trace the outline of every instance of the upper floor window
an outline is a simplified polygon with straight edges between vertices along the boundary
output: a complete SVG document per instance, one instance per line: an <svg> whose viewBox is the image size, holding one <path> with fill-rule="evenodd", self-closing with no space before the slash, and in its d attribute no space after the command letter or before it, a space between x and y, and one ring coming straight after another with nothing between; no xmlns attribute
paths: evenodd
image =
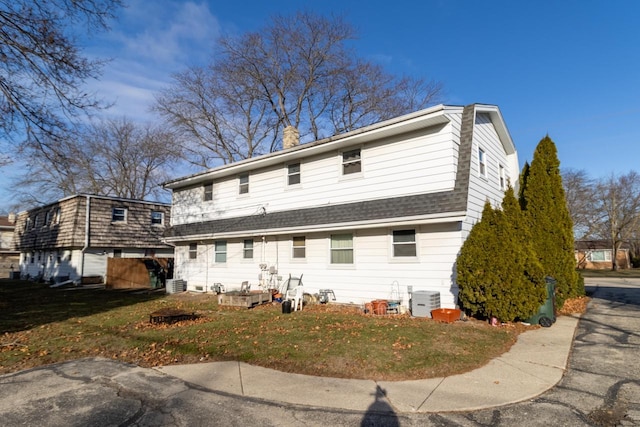
<svg viewBox="0 0 640 427"><path fill-rule="evenodd" d="M203 197L203 201L209 201L213 200L213 183L203 184L203 190L204 192Z"/></svg>
<svg viewBox="0 0 640 427"><path fill-rule="evenodd" d="M478 160L479 174L484 177L488 176L487 175L487 171L486 154L484 150L480 148L478 150Z"/></svg>
<svg viewBox="0 0 640 427"><path fill-rule="evenodd" d="M505 190L507 185L507 181L504 167L501 165L499 165L499 185L501 190Z"/></svg>
<svg viewBox="0 0 640 427"><path fill-rule="evenodd" d="M346 151L342 153L342 169L343 175L357 173L361 172L361 151L359 148L352 150Z"/></svg>
<svg viewBox="0 0 640 427"><path fill-rule="evenodd" d="M152 211L151 214L151 224L154 225L163 225L164 223L164 213L159 211Z"/></svg>
<svg viewBox="0 0 640 427"><path fill-rule="evenodd" d="M30 217L27 217L25 223L24 229L27 230L33 227L33 223Z"/></svg>
<svg viewBox="0 0 640 427"><path fill-rule="evenodd" d="M53 224L58 224L60 223L61 215L61 209L60 207L56 207L54 210L53 219Z"/></svg>
<svg viewBox="0 0 640 427"><path fill-rule="evenodd" d="M197 252L198 248L197 247L197 243L190 243L189 246L189 259L197 259Z"/></svg>
<svg viewBox="0 0 640 427"><path fill-rule="evenodd" d="M301 180L300 162L295 164L291 164L287 166L288 172L288 185L293 185L300 184Z"/></svg>
<svg viewBox="0 0 640 427"><path fill-rule="evenodd" d="M331 235L331 264L353 264L354 260L353 251L353 234L337 234L335 235Z"/></svg>
<svg viewBox="0 0 640 427"><path fill-rule="evenodd" d="M125 208L117 207L112 209L112 222L123 222L127 220L127 209Z"/></svg>
<svg viewBox="0 0 640 427"><path fill-rule="evenodd" d="M32 223L32 228L36 228L40 226L40 215L38 214L36 214L34 218L33 225Z"/></svg>
<svg viewBox="0 0 640 427"><path fill-rule="evenodd" d="M305 236L294 236L292 242L292 258L306 258L306 241Z"/></svg>
<svg viewBox="0 0 640 427"><path fill-rule="evenodd" d="M254 241L251 239L245 239L243 242L243 258L246 259L253 259L254 245Z"/></svg>
<svg viewBox="0 0 640 427"><path fill-rule="evenodd" d="M244 174L239 176L239 194L247 194L249 191L249 176L248 174Z"/></svg>
<svg viewBox="0 0 640 427"><path fill-rule="evenodd" d="M53 216L53 211L50 210L46 212L45 215L44 225L48 225L47 226L51 224Z"/></svg>
<svg viewBox="0 0 640 427"><path fill-rule="evenodd" d="M393 231L393 257L416 257L416 235L415 230L410 230L397 230Z"/></svg>
<svg viewBox="0 0 640 427"><path fill-rule="evenodd" d="M220 241L215 241L215 262L218 263L225 263L227 259L227 242L223 240L218 240Z"/></svg>

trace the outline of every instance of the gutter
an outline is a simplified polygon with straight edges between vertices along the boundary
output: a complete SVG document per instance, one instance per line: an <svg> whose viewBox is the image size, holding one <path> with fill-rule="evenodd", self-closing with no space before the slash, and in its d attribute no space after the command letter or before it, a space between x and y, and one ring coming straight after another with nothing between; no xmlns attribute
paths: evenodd
<svg viewBox="0 0 640 427"><path fill-rule="evenodd" d="M90 241L89 235L90 229L89 223L90 219L90 208L91 196L86 194L85 223L85 232L84 245L81 251L82 256L80 270L80 282L84 275L85 253L89 247Z"/></svg>

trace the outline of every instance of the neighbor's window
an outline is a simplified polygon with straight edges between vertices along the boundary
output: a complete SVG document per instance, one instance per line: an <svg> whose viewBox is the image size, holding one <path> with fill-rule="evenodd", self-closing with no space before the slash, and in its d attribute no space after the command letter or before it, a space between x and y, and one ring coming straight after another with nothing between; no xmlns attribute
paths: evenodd
<svg viewBox="0 0 640 427"><path fill-rule="evenodd" d="M499 183L501 191L506 189L507 182L505 174L505 170L503 166L501 165L499 165Z"/></svg>
<svg viewBox="0 0 640 427"><path fill-rule="evenodd" d="M197 254L198 250L197 243L190 243L189 246L189 259L197 259Z"/></svg>
<svg viewBox="0 0 640 427"><path fill-rule="evenodd" d="M610 249L606 249L604 250L594 250L590 252L587 256L588 261L594 262L598 262L611 261L611 255L612 251Z"/></svg>
<svg viewBox="0 0 640 427"><path fill-rule="evenodd" d="M56 207L54 211L53 219L53 223L55 224L59 224L60 223L61 213L61 209L60 207Z"/></svg>
<svg viewBox="0 0 640 427"><path fill-rule="evenodd" d="M31 228L33 224L32 225L32 221L30 217L27 217L25 221L24 230L27 230Z"/></svg>
<svg viewBox="0 0 640 427"><path fill-rule="evenodd" d="M416 235L415 230L394 230L393 233L393 257L416 257Z"/></svg>
<svg viewBox="0 0 640 427"><path fill-rule="evenodd" d="M33 227L36 228L40 226L40 215L38 214L36 214L33 223Z"/></svg>
<svg viewBox="0 0 640 427"><path fill-rule="evenodd" d="M211 201L213 198L213 183L203 184L203 189L204 193L203 197L203 201Z"/></svg>
<svg viewBox="0 0 640 427"><path fill-rule="evenodd" d="M113 257L116 258L121 258L122 256L122 249L114 249Z"/></svg>
<svg viewBox="0 0 640 427"><path fill-rule="evenodd" d="M127 209L125 208L113 208L112 211L112 222L122 222L126 221L127 217Z"/></svg>
<svg viewBox="0 0 640 427"><path fill-rule="evenodd" d="M154 225L162 225L164 222L164 213L159 211L152 211L151 214L151 224Z"/></svg>
<svg viewBox="0 0 640 427"><path fill-rule="evenodd" d="M301 180L300 163L295 163L297 164L292 164L288 165L288 185L293 185L300 184Z"/></svg>
<svg viewBox="0 0 640 427"><path fill-rule="evenodd" d="M346 151L342 153L342 161L343 175L357 173L361 172L361 149L353 149L355 150Z"/></svg>
<svg viewBox="0 0 640 427"><path fill-rule="evenodd" d="M227 259L227 242L223 240L219 240L221 241L215 241L215 262L218 263L225 263Z"/></svg>
<svg viewBox="0 0 640 427"><path fill-rule="evenodd" d="M246 259L253 259L254 247L254 241L251 239L245 239L243 243L243 258Z"/></svg>
<svg viewBox="0 0 640 427"><path fill-rule="evenodd" d="M305 236L294 236L292 240L292 258L306 258L306 241Z"/></svg>
<svg viewBox="0 0 640 427"><path fill-rule="evenodd" d="M331 235L331 264L353 264L353 234L337 234L335 235Z"/></svg>
<svg viewBox="0 0 640 427"><path fill-rule="evenodd" d="M239 194L247 194L249 191L249 176L248 174L244 174L239 176Z"/></svg>
<svg viewBox="0 0 640 427"><path fill-rule="evenodd" d="M54 212L50 210L46 212L45 215L44 225L47 226L51 224L53 213Z"/></svg>
<svg viewBox="0 0 640 427"><path fill-rule="evenodd" d="M486 159L486 155L483 149L479 148L478 151L478 158L479 174L482 176L486 177L487 175Z"/></svg>

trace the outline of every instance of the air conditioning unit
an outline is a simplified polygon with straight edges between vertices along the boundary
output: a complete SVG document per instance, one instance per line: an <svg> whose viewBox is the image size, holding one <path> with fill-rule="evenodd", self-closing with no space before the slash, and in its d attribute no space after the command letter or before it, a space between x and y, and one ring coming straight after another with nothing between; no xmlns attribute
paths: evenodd
<svg viewBox="0 0 640 427"><path fill-rule="evenodd" d="M436 291L420 291L413 291L411 295L410 307L412 316L417 317L426 317L431 318L431 311L440 308L440 293Z"/></svg>
<svg viewBox="0 0 640 427"><path fill-rule="evenodd" d="M179 279L168 279L166 282L166 292L171 294L174 293L182 292L186 291L186 286L187 284L185 280Z"/></svg>

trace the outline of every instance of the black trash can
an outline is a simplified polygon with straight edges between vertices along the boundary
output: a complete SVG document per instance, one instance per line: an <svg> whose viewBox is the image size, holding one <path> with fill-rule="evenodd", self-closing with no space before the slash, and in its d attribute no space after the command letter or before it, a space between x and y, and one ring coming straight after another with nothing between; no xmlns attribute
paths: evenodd
<svg viewBox="0 0 640 427"><path fill-rule="evenodd" d="M537 313L525 321L531 324L539 324L544 327L550 327L556 321L555 308L555 289L557 281L551 277L547 276L545 279L546 283L546 290L547 296L545 302L540 307Z"/></svg>
<svg viewBox="0 0 640 427"><path fill-rule="evenodd" d="M291 313L292 309L292 304L290 300L284 300L282 303L282 312L283 314L287 314Z"/></svg>

